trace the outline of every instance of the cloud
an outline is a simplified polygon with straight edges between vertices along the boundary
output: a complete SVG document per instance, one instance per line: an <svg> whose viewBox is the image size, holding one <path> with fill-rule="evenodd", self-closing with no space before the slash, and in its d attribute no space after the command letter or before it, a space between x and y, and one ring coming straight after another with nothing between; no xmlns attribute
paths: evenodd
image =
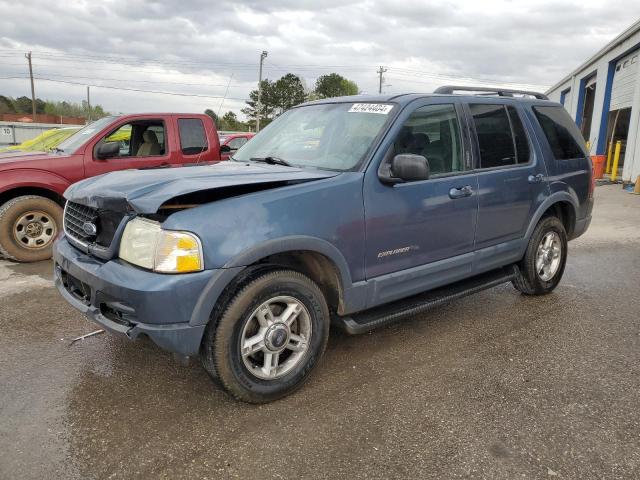
<svg viewBox="0 0 640 480"><path fill-rule="evenodd" d="M0 11L12 13L0 16L0 77L25 76L24 51L33 50L36 77L95 84L93 98L111 111L172 110L202 111L206 108L217 109L232 77L224 108L239 111L249 91L256 86L259 52L269 50L264 76L274 79L288 72L299 74L310 87L318 76L336 71L357 82L363 91L377 91L377 66L387 66L386 92L430 91L438 85L468 78L548 87L603 46L640 14L640 5L616 0L606 2L562 0L551 2L509 1L465 1L318 0L237 0L233 1L187 0L156 1L126 0L56 2L37 0L22 2L0 1ZM85 87L37 80L37 95L47 98L81 100ZM216 98L181 97L137 92L100 89L97 85L209 95ZM28 80L0 80L0 94L28 95Z"/></svg>

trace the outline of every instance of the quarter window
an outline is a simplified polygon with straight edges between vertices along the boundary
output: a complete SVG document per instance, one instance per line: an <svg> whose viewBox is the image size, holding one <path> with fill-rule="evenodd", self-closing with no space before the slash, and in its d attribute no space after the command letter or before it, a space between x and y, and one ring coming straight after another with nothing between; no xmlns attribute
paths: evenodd
<svg viewBox="0 0 640 480"><path fill-rule="evenodd" d="M566 111L560 107L533 107L534 112L548 141L555 158L559 160L563 160L586 157L586 153L582 147L583 143L582 137L576 125Z"/></svg>
<svg viewBox="0 0 640 480"><path fill-rule="evenodd" d="M515 107L509 105L507 108L512 129L516 150L517 164L528 163L530 159L530 153L529 142L523 125Z"/></svg>
<svg viewBox="0 0 640 480"><path fill-rule="evenodd" d="M178 119L179 134L182 153L188 155L197 154L207 150L208 145L202 120L195 118L190 119Z"/></svg>
<svg viewBox="0 0 640 480"><path fill-rule="evenodd" d="M453 104L439 104L421 107L415 110L405 122L394 142L394 154L409 153L424 156L429 163L430 175L439 175L462 171L464 170L458 118Z"/></svg>

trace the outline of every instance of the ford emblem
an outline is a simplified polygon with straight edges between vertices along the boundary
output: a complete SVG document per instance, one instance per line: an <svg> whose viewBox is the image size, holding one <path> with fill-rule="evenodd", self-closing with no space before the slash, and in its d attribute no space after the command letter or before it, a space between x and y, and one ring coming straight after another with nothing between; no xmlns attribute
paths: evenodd
<svg viewBox="0 0 640 480"><path fill-rule="evenodd" d="M93 236L97 234L97 229L96 225L90 222L87 222L83 223L82 228L85 233L90 236Z"/></svg>

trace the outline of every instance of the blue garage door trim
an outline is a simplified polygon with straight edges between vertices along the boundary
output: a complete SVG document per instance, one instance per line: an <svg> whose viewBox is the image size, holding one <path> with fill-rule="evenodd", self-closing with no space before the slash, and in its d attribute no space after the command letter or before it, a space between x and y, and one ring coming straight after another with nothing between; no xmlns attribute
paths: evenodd
<svg viewBox="0 0 640 480"><path fill-rule="evenodd" d="M582 122L582 118L584 109L585 93L585 87L587 82L593 78L597 74L597 70L590 73L586 76L581 79L579 84L578 99L577 107L576 116L575 120L578 127L580 127Z"/></svg>
<svg viewBox="0 0 640 480"><path fill-rule="evenodd" d="M565 102L566 96L570 91L571 89L570 87L560 92L560 103L564 106L565 106Z"/></svg>
<svg viewBox="0 0 640 480"><path fill-rule="evenodd" d="M613 80L615 72L615 68L617 60L609 61L603 104L601 116L599 135L598 136L596 154L599 155L604 155L606 151L606 145L607 141L606 139L608 119L611 97Z"/></svg>

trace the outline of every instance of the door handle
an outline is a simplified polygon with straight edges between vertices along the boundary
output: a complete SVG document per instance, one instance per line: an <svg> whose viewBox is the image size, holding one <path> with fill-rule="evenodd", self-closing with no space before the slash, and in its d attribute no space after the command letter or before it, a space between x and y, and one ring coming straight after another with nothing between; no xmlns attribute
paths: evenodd
<svg viewBox="0 0 640 480"><path fill-rule="evenodd" d="M532 184L542 182L545 178L543 174L540 173L536 175L530 175L528 178L528 182Z"/></svg>
<svg viewBox="0 0 640 480"><path fill-rule="evenodd" d="M473 190L471 186L467 185L462 187L456 188L451 188L449 192L449 197L452 199L457 199L471 196L473 194Z"/></svg>

